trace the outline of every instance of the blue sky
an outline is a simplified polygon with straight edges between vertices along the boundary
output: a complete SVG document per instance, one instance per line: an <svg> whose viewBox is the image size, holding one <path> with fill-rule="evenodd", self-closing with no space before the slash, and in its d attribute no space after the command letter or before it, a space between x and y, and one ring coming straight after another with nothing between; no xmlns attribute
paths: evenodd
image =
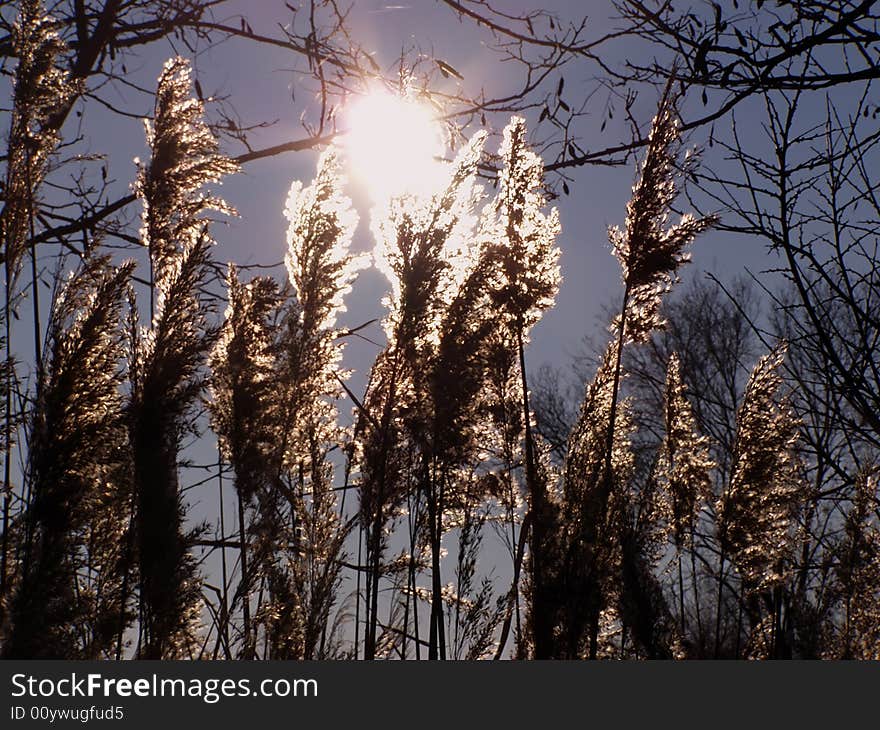
<svg viewBox="0 0 880 730"><path fill-rule="evenodd" d="M601 308L619 295L619 271L607 245L606 227L621 223L635 171L633 166L615 168L599 166L574 170L570 194L553 202L560 208L563 282L556 306L533 331L529 354L530 368L545 362L564 365L579 348L584 335L595 335L601 326ZM459 22L447 7L429 0L394 3L357 0L350 17L354 37L367 48L375 49L375 59L383 66L392 66L399 54L414 47L454 65L464 78L461 85L464 92L475 94L484 89L493 94L505 94L520 82L519 69L485 47L489 36L469 22ZM293 61L283 49L256 49L239 41L231 41L194 62L204 88L227 92L244 120L277 119L278 123L254 136L255 146L269 145L304 136L298 116L314 85L288 71ZM281 213L291 179L310 180L318 153L293 153L248 164L241 174L227 181L222 192L238 209L242 217L217 230L218 259L265 263L280 261L284 250L285 221ZM694 250L696 260L688 276L708 268L725 277L749 261L759 267L763 252L760 242L737 242L732 251L731 239L716 234L699 241ZM382 316L381 298L387 284L377 271L364 271L348 301L348 312L340 322L344 327ZM600 131L607 96L595 95L596 107L579 127L585 148L609 145L623 132L619 114ZM542 6L568 19L595 12L587 35L594 36L611 27L612 21L602 17L608 3L545 2ZM288 18L282 4L262 3L247 10L253 31L271 33L276 23ZM595 69L585 66L565 69L567 99L579 100L592 90ZM352 385L360 385L375 348L358 341L350 342L345 363L356 370ZM368 202L362 190L353 185L351 191L362 219L354 240L356 248L371 248ZM647 124L655 100L646 94L637 106ZM531 2L504 2L505 12L534 7ZM500 114L489 121L497 133L507 119ZM369 334L381 339L381 330L375 325ZM498 139L491 139L488 148L497 149ZM555 87L556 76L547 85Z"/></svg>
<svg viewBox="0 0 880 730"><path fill-rule="evenodd" d="M579 348L583 337L600 334L602 307L619 297L619 271L607 245L606 227L622 222L635 168L589 166L571 171L570 196L561 196L554 204L560 208L563 281L556 306L533 331L529 357L532 369L545 362L564 365ZM284 49L233 39L212 49L191 54L184 46L161 41L127 64L128 78L148 89L153 88L163 62L177 50L190 57L205 94L227 97L245 123L273 120L274 124L251 135L253 147L269 146L306 136L299 118L314 97L314 83L290 70L302 60ZM459 85L465 94L507 94L521 83L521 69L487 48L492 36L469 21L459 21L447 6L435 0L355 0L348 21L354 39L368 50L382 67L392 67L402 52L412 57L416 48L424 55L445 60L461 72L464 81L447 80L448 89ZM283 260L286 223L281 212L292 179L311 180L318 152L289 153L248 163L241 172L226 181L221 192L242 214L216 229L218 260L265 264ZM105 155L111 184L110 199L127 194L135 173L133 156L148 157L142 125L137 118L121 117L90 101L79 118L72 115L64 130L66 138L79 131L84 135L76 150ZM684 271L686 277L712 271L724 279L741 272L746 265L757 272L773 265L762 242L711 232L694 245L694 263ZM217 17L238 24L237 13L245 13L254 32L279 36L279 25L290 21L290 13L281 0L233 0L216 8ZM621 112L610 121L605 114L609 95L603 91L592 96L578 128L582 148L609 146L625 135ZM615 27L608 0L544 0L540 6L566 20L590 16L585 36L592 39ZM386 284L377 271L364 271L348 301L349 311L340 324L351 326L382 315L380 303ZM596 67L581 61L564 68L566 99L575 104L595 89ZM106 101L136 114L148 114L152 106L148 97L121 86L101 90ZM352 384L359 385L376 349L353 340L345 362L356 370ZM362 190L353 185L351 191L362 219L354 243L361 250L371 247L368 203ZM645 50L629 40L606 45L602 61L614 67ZM761 145L760 109L739 109L739 119L755 145ZM642 89L634 110L641 124L647 124L657 97L653 91ZM513 14L536 7L532 0L506 0L498 6ZM502 114L488 119L492 131L499 132L507 118ZM709 129L701 129L690 141L705 144ZM129 207L125 214L137 225L137 205ZM547 79L546 91L555 88L558 74ZM714 131L718 137L729 132L729 122ZM706 150L706 159L717 163L717 151ZM225 145L230 154L242 153L241 146ZM497 137L489 141L489 149L497 149ZM699 99L689 98L686 103L698 107ZM44 258L47 264L56 251L50 250ZM371 334L382 337L377 325Z"/></svg>

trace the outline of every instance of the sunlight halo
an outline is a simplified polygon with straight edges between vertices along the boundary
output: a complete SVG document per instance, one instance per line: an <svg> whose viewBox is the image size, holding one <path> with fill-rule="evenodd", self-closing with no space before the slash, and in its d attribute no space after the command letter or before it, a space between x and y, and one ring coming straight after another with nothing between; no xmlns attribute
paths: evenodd
<svg viewBox="0 0 880 730"><path fill-rule="evenodd" d="M409 95L401 96L382 89L374 89L368 93L355 99L345 114L347 131L341 139L354 177L367 188L374 204L404 194L423 196L433 193L444 174L444 165L439 160L445 149L441 124L437 122L430 107Z"/></svg>

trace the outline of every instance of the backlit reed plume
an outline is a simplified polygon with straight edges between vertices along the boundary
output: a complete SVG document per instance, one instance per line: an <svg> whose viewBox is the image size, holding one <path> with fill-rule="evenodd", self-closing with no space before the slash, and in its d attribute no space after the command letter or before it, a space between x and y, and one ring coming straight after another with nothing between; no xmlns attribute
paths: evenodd
<svg viewBox="0 0 880 730"><path fill-rule="evenodd" d="M658 494L656 501L659 522L663 524L676 550L678 577L679 610L682 634L686 631L685 614L683 552L688 547L693 551L694 534L701 503L711 495L711 473L715 465L709 456L709 443L707 438L699 434L682 378L679 357L673 353L669 360L664 395L664 436L658 455L653 477ZM695 562L692 566L695 591L697 584Z"/></svg>
<svg viewBox="0 0 880 730"><path fill-rule="evenodd" d="M628 205L624 228L610 227L609 233L612 249L621 266L624 290L621 310L612 328L613 335L617 340L616 359L612 384L612 399L606 447L606 472L610 474L618 394L621 376L621 360L623 347L628 342L644 342L653 331L663 325L659 313L663 294L669 291L676 278L677 269L690 258L684 249L700 233L714 225L717 220L714 216L696 218L686 213L678 223L667 227L667 221L678 192L676 181L678 148L680 136L675 97L670 85L665 90L652 124L644 159Z"/></svg>
<svg viewBox="0 0 880 730"><path fill-rule="evenodd" d="M206 209L229 210L221 200L202 192L202 186L236 170L236 164L217 152L217 142L203 120L202 102L190 97L190 69L184 58L168 60L159 79L153 124L147 124L147 139L153 153L149 164L140 170L136 190L144 205L142 237L149 250L156 299L151 295L151 323L133 351L130 417L137 504L138 557L140 566L141 656L145 658L169 658L190 655L196 643L195 631L200 611L200 583L194 559L189 552L190 535L187 530L178 472L178 454L183 437L193 429L193 419L204 382L203 365L215 334L208 322L209 307L201 291L210 273L210 246Z"/></svg>
<svg viewBox="0 0 880 730"><path fill-rule="evenodd" d="M782 379L779 370L785 356L786 346L782 344L769 354L762 357L753 369L738 413L734 468L729 489L717 507L730 553L750 591L761 590L781 581L780 564L786 552L799 484L793 448L797 438L797 421L785 397L781 395Z"/></svg>
<svg viewBox="0 0 880 730"><path fill-rule="evenodd" d="M467 261L464 236L473 226L473 209L479 192L475 185L475 173L486 135L478 134L464 147L451 166L441 189L426 198L409 195L394 198L375 210L372 227L376 241L374 259L378 268L390 279L391 291L385 302L389 310L384 322L388 343L374 365L356 429L361 465L360 518L367 535L367 609L365 658L375 658L378 617L378 593L387 526L408 490L404 474L409 452L404 437L407 425L403 417L419 404L413 379L439 341L443 310L465 274L463 263Z"/></svg>
<svg viewBox="0 0 880 730"><path fill-rule="evenodd" d="M678 192L676 181L676 164L680 134L672 87L667 85L652 123L645 156L627 208L626 222L623 229L613 227L608 231L613 251L621 265L624 290L620 313L611 328L616 344L607 351L613 356L611 362L606 358L600 371L610 366L610 380L604 386L610 388L605 425L605 445L602 451L603 469L588 510L580 519L597 523L583 532L583 540L599 539L605 524L617 518L609 510L611 496L622 487L615 473L614 461L620 449L618 434L618 403L622 372L622 350L628 342L643 342L662 322L659 315L662 294L671 288L678 268L688 257L684 249L697 235L713 225L716 219L711 215L700 219L685 214L678 223L667 227L670 211ZM598 637L601 603L595 599L598 583L589 576L603 574L604 567L597 565L586 569L584 590L589 599L589 657L595 658L598 648ZM586 546L587 554L601 557L597 547ZM567 479L579 477L567 468ZM576 644L570 642L568 652L577 650ZM640 599L631 597L629 603L639 603ZM595 453L587 462L594 463Z"/></svg>
<svg viewBox="0 0 880 730"><path fill-rule="evenodd" d="M55 22L46 13L40 0L23 0L19 5L19 15L12 27L12 53L19 60L15 72L12 112L10 119L3 208L1 213L4 259L7 275L7 290L13 290L30 237L29 228L37 189L45 176L50 157L58 142L58 132L47 123L54 112L70 98L76 88L58 62L66 47L55 30Z"/></svg>
<svg viewBox="0 0 880 730"><path fill-rule="evenodd" d="M368 263L365 257L351 254L351 241L358 218L343 190L346 183L335 148L330 148L320 157L315 182L304 188L297 183L292 186L285 213L289 223L286 265L293 296L284 313L279 366L283 401L281 411L283 431L278 454L281 480L286 487L286 510L291 531L286 554L281 555L279 569L270 575L269 585L274 588L276 599L266 607L270 618L267 628L274 658L311 659L329 658L336 649L331 613L337 601L347 527L340 520L328 452L343 441L343 432L337 421L337 401L343 393L342 382L347 375L340 368L342 348L335 325L357 272Z"/></svg>
<svg viewBox="0 0 880 730"><path fill-rule="evenodd" d="M600 617L619 601L620 537L633 467L633 457L630 444L631 426L625 409L618 405L619 412L610 456L611 474L607 475L607 435L613 401L615 369L618 358L617 343L612 341L608 346L593 381L588 384L577 420L570 435L564 471L563 516L564 531L559 550L561 564L557 564L548 606L554 613L554 623L560 627L554 641L554 657L559 658L597 658L599 651Z"/></svg>
<svg viewBox="0 0 880 730"><path fill-rule="evenodd" d="M213 427L220 440L221 453L233 467L236 488L245 504L249 504L259 490L266 487L269 473L267 463L278 442L278 403L276 398L278 319L281 296L278 285L271 277L258 277L247 283L241 282L236 266L230 264L226 282L228 304L219 337L210 357L212 401L210 405Z"/></svg>
<svg viewBox="0 0 880 730"><path fill-rule="evenodd" d="M644 342L651 333L663 325L659 312L663 294L669 291L677 279L676 272L680 266L690 260L690 254L685 249L698 235L716 224L717 218L711 215L702 217L684 213L676 224L667 225L672 206L678 195L677 177L680 167L686 168L695 160L688 150L682 162L678 161L680 134L674 93L667 87L652 123L644 160L627 206L626 220L623 229L613 225L608 232L614 255L621 265L624 290L622 317L614 326L614 333L622 332L627 341Z"/></svg>
<svg viewBox="0 0 880 730"><path fill-rule="evenodd" d="M687 397L686 388L682 379L680 361L674 353L669 360L664 395L664 419L665 431L654 472L663 501L663 518L667 525L674 545L679 550L691 540L701 501L709 495L711 487L710 474L715 465L708 453L708 439L699 434L693 412Z"/></svg>
<svg viewBox="0 0 880 730"><path fill-rule="evenodd" d="M749 606L753 628L762 635L754 635L751 643L763 646L762 653L773 653L781 628L781 587L786 575L786 561L789 554L793 524L803 491L794 449L798 436L798 423L787 398L781 391L783 383L780 371L786 352L786 343L781 343L770 353L761 358L752 371L737 415L733 470L729 486L717 505L722 562L727 555L736 567L742 580L744 598ZM765 618L758 596L764 596L772 607Z"/></svg>
<svg viewBox="0 0 880 730"><path fill-rule="evenodd" d="M127 525L126 508L129 503L128 440L121 395L123 339L120 323L132 264L113 269L106 258L92 258L63 285L54 303L48 330L47 360L38 385L36 408L32 418L27 478L33 497L24 518L21 579L13 606L13 632L4 649L7 656L21 658L102 658L111 651L119 628L122 550Z"/></svg>
<svg viewBox="0 0 880 730"><path fill-rule="evenodd" d="M880 528L878 528L876 510L878 482L878 471L875 467L862 469L856 478L854 500L844 522L844 535L836 549L838 586L835 597L842 612L842 625L832 645L836 651L827 658L880 660Z"/></svg>
<svg viewBox="0 0 880 730"><path fill-rule="evenodd" d="M77 88L61 68L59 61L66 47L55 30L54 20L45 13L43 3L38 0L24 0L18 4L18 15L11 29L11 56L18 59L14 74L3 192L3 205L0 211L0 243L5 275L3 314L4 339L3 388L3 443L4 465L2 531L2 554L0 558L0 622L9 596L11 581L11 545L13 493L12 474L15 465L12 451L22 419L14 405L16 370L11 348L13 320L18 318L16 286L33 231L37 195L49 167L50 158L59 141L57 131L50 121L54 111L66 103ZM41 346L43 335L40 329L36 252L33 248L31 267L31 294L34 316L34 358L38 366L42 359Z"/></svg>
<svg viewBox="0 0 880 730"><path fill-rule="evenodd" d="M525 441L524 451L526 486L532 515L530 548L531 590L533 601L542 602L545 589L544 556L548 531L553 529L546 501L546 486L541 478L529 404L525 351L529 330L554 303L560 280L559 258L560 250L555 242L561 229L556 208L546 211L547 201L543 191L543 160L528 147L526 120L514 116L504 130L500 154L502 161L497 195L483 221L481 236L486 242L490 271L490 299L501 315L515 351L519 369ZM533 606L531 610L536 658L546 658L551 638L552 626L544 620L545 613Z"/></svg>
<svg viewBox="0 0 880 730"><path fill-rule="evenodd" d="M221 335L212 355L213 423L221 439L223 454L233 466L242 511L249 521L241 536L242 578L238 594L243 604L245 628L242 656L254 656L257 628L263 627L268 659L324 659L335 651L331 613L337 598L346 527L339 522L328 451L343 439L337 423L337 399L341 395L340 372L341 347L334 326L363 258L350 254L350 243L358 219L342 190L345 183L334 148L321 155L315 181L309 186L293 183L285 211L289 223L286 262L290 285L281 291L271 279L260 278L243 285L232 268L228 279L229 303ZM252 586L265 583L269 595L256 609L253 625L250 620Z"/></svg>

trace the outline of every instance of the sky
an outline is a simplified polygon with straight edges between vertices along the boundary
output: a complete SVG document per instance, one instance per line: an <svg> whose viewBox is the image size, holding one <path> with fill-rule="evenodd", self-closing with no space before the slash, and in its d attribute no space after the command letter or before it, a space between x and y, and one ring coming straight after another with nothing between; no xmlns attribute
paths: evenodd
<svg viewBox="0 0 880 730"><path fill-rule="evenodd" d="M607 226L622 223L635 167L588 166L573 171L569 186L572 193L553 202L560 209L563 281L556 306L533 331L529 355L531 367L546 362L564 365L586 335L596 334L603 306L619 297L619 270L607 244ZM148 89L153 88L164 61L178 50L190 58L205 95L226 97L245 124L269 120L275 123L252 134L253 147L269 146L306 136L299 118L314 92L314 83L289 71L299 60L286 50L234 39L194 55L178 43L159 42L127 62L128 79ZM348 24L355 40L373 53L380 67L392 67L400 54L418 47L422 53L451 63L465 79L446 82L473 96L484 90L495 96L511 92L521 81L520 69L486 47L492 38L472 22L458 20L450 8L435 0L354 0ZM241 172L227 179L221 192L241 215L216 228L216 259L244 264L281 262L284 251L286 222L282 213L290 183L297 178L307 185L313 175L318 151L289 153L248 163ZM71 117L64 130L66 139L78 132L84 136L76 151L105 155L111 185L110 198L127 194L136 172L133 157L148 158L142 123L136 115L150 113L151 99L128 88L118 86L100 91L107 102L134 113L135 117L122 117L93 102L86 105L82 117ZM689 275L709 269L725 278L749 265L759 269L766 264L763 244L711 233L696 243ZM290 14L282 0L232 0L216 8L217 17L238 25L237 13L245 13L254 32L279 36L278 25L289 22ZM539 6L566 20L589 16L586 37L593 38L615 27L608 0L543 0ZM611 145L625 133L620 113L611 121L605 116L607 95L592 96L579 129L583 148ZM361 275L341 324L348 327L382 315L381 298L387 282L373 269ZM585 64L564 68L566 99L577 103L594 89L594 68ZM369 204L364 190L353 184L350 191L361 216L354 247L370 249ZM608 46L602 61L619 66L639 50L629 41ZM634 109L643 125L649 121L656 100L643 93ZM498 6L513 14L536 7L537 0L506 0ZM352 342L348 360L361 371L371 353ZM497 134L507 120L500 115L489 119L491 130ZM224 145L229 155L242 153L242 146ZM130 206L126 214L136 222L138 206ZM497 150L497 136L488 143L489 150ZM556 75L548 79L548 88L556 88ZM6 7L0 10L5 16L15 9Z"/></svg>
<svg viewBox="0 0 880 730"><path fill-rule="evenodd" d="M569 184L571 194L553 201L560 209L563 280L556 305L533 330L529 353L529 369L548 363L564 367L581 348L584 336L596 336L602 325L602 308L619 297L619 269L608 248L607 226L622 223L635 168L598 166L576 169ZM505 94L520 82L519 69L487 48L488 35L470 22L460 22L446 6L431 0L391 3L374 0L356 0L349 18L354 37L364 46L375 50L374 57L382 67L393 65L400 53L416 47L451 64L465 77L459 86L467 93ZM295 61L285 49L261 47L241 40L231 40L214 49L192 57L194 71L206 95L227 96L245 123L273 119L274 124L253 134L250 141L258 148L306 136L300 121L304 103L313 96L314 84L289 72ZM318 152L289 153L248 163L240 173L226 180L220 192L241 214L215 229L217 260L247 264L274 264L283 260L286 224L282 211L291 182L297 178L307 185L313 175ZM122 120L103 109L91 107L85 129L94 150L108 153L109 169L121 196L134 176L133 155L148 156L139 120ZM760 266L761 244L739 241L732 247L730 237L711 235L696 243L690 275L709 268L725 278L748 260ZM373 268L362 273L347 301L348 312L340 319L340 326L349 327L383 316L381 301L388 282ZM230 18L242 7L255 33L277 34L277 24L290 19L282 2L234 2L227 5ZM605 17L607 2L543 2L542 7L567 19L591 14L588 36L599 35L614 24ZM580 127L584 148L610 145L622 128L619 115L600 132L607 97L595 95L595 107ZM360 392L376 347L355 339L348 344L345 364L353 369L352 386ZM361 220L353 242L356 250L372 248L369 230L369 201L362 186L355 183L349 187ZM171 48L155 46L141 65L128 68L131 77L151 86ZM594 88L591 67L565 69L567 99L578 100ZM531 1L504 2L505 12L535 7ZM639 105L646 123L655 99L644 99ZM507 119L499 115L489 121L497 134ZM381 341L381 330L377 323L363 333ZM497 151L498 137L489 140L488 149ZM148 100L140 99L144 112L149 111ZM226 145L231 155L243 151Z"/></svg>
<svg viewBox="0 0 880 730"><path fill-rule="evenodd" d="M528 358L530 370L546 363L564 367L582 348L583 337L601 338L602 311L620 297L619 268L607 244L607 226L622 224L636 167L588 166L571 171L570 195L557 198L562 228L559 240L563 279L556 305L533 330ZM206 96L225 97L245 124L270 120L272 124L251 134L254 148L266 147L306 136L299 116L314 98L314 82L290 71L301 60L286 50L234 38L213 48L198 47L195 55L178 43L161 41L127 62L128 79L152 90L165 60L178 51L189 57ZM413 51L451 63L464 78L446 80L447 86L475 96L482 90L493 96L508 94L521 83L521 69L488 48L491 36L471 22L459 20L446 5L434 0L354 0L347 20L354 40L373 52L373 58L384 68L392 68L402 52L412 56ZM282 211L291 182L297 178L307 185L313 175L319 151L304 151L253 161L225 182L220 192L241 214L215 228L217 260L264 265L283 261L286 224ZM64 127L65 138L79 132L84 136L76 151L104 155L111 183L109 199L128 194L136 172L133 158L149 159L141 120L135 116L151 112L151 99L128 88L118 86L100 91L107 102L135 113L133 117L122 117L92 101ZM693 245L693 264L682 271L685 278L704 275L708 270L726 280L745 270L761 271L774 265L762 241L710 232ZM291 15L282 0L232 0L217 7L216 16L236 26L242 12L256 33L279 36L279 24L289 23ZM621 113L608 120L606 92L591 96L578 130L583 148L605 147L626 136ZM381 301L388 282L373 268L360 276L339 325L349 327L383 316ZM616 27L608 0L542 0L540 7L567 21L589 16L585 36L592 39ZM566 99L576 105L595 89L596 67L583 63L563 68ZM355 392L361 391L376 348L361 340L350 341L345 364L353 369L352 382ZM369 200L362 185L352 184L349 190L362 219L353 244L359 251L373 247L369 229ZM617 67L644 51L630 40L603 46L603 62ZM743 108L738 113L752 148L762 149L759 110ZM647 125L657 98L643 90L634 109L639 122ZM498 6L512 14L535 8L538 0L506 0ZM507 119L501 115L488 118L490 128L497 136ZM377 323L363 333L381 341L381 329ZM234 155L244 151L241 146L224 142L224 151ZM702 129L689 141L705 144L708 130ZM133 204L125 213L136 224L139 208ZM704 149L704 156L717 163L718 149ZM495 152L499 139L495 135L486 147ZM698 107L699 101L692 96L684 104ZM555 88L556 74L548 80L547 89ZM0 10L5 16L14 10L5 6ZM526 114L534 127L534 114ZM209 104L208 115L217 115Z"/></svg>
<svg viewBox="0 0 880 730"><path fill-rule="evenodd" d="M602 308L620 296L619 268L608 247L607 226L622 223L635 170L630 167L587 167L575 171L569 186L572 194L553 201L560 208L563 281L556 304L533 331L529 354L530 369L545 363L564 367L581 348L583 336L593 336L602 325ZM494 94L505 93L520 81L518 70L485 47L487 35L470 23L460 23L448 8L430 0L391 4L374 0L357 0L350 18L355 37L367 47L375 49L380 66L392 65L401 51L414 45L452 64L463 76L462 89L473 94L484 88ZM317 153L298 153L250 163L241 174L226 182L223 193L238 209L242 216L218 232L218 258L228 257L242 263L280 261L283 254L285 223L280 211L292 178L308 181L313 173ZM218 88L229 88L236 106L250 119L273 118L280 122L260 135L267 145L302 135L296 105L291 102L291 88L298 101L308 95L311 85L282 70L291 64L284 51L265 53L265 60L236 55L236 63L229 63L230 48L219 48L216 63L201 57L195 64L200 72L210 66ZM759 260L762 245L739 242L731 249L729 236L707 236L695 246L692 271L710 269L724 276L741 267L744 260ZM339 322L345 327L355 326L382 315L381 298L388 284L376 270L364 271L348 301L348 312ZM569 19L596 10L589 35L598 35L612 24L600 14L608 4L603 2L544 2L543 7ZM585 148L613 143L615 134L624 132L619 122L612 122L600 133L605 97L596 95L596 109L582 126ZM367 249L373 245L369 232L369 201L356 184L350 190L362 220L355 236L355 248ZM355 368L352 385L361 385L364 365L376 351L367 342L351 341L345 363ZM575 100L592 90L591 68L565 70L567 97ZM247 15L255 32L270 31L277 15L272 12L273 3L262 3ZM504 2L505 11L533 7L533 2ZM500 116L492 119L493 131L498 132L506 119ZM364 333L381 339L380 327L374 326ZM646 99L644 117L647 122L654 99ZM497 151L497 137L488 143L489 150Z"/></svg>

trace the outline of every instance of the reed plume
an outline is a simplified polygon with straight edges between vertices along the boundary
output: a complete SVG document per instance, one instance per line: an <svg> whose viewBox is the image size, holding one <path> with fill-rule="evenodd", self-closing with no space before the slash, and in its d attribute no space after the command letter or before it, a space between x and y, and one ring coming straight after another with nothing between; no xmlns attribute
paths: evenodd
<svg viewBox="0 0 880 730"><path fill-rule="evenodd" d="M561 228L556 208L544 213L547 203L543 190L543 161L528 146L526 120L514 116L505 128L501 149L502 169L499 175L498 193L483 223L481 234L487 242L487 256L490 262L490 299L500 312L513 344L519 367L525 443L524 449L526 490L530 500L531 524L530 556L532 604L530 610L535 658L548 658L552 641L552 625L544 608L547 579L545 575L545 553L553 549L548 543L554 527L551 507L547 503L546 485L541 477L530 408L525 353L529 330L554 303L560 282L559 257L561 252L555 242Z"/></svg>
<svg viewBox="0 0 880 730"><path fill-rule="evenodd" d="M12 113L10 122L3 209L0 213L4 262L7 274L6 286L9 292L13 291L30 238L30 225L36 193L48 170L50 158L60 140L57 131L48 123L54 111L63 105L74 94L77 87L60 67L59 59L67 48L56 31L54 19L47 15L41 0L23 0L19 5L19 14L12 28L13 55L18 58L14 83Z"/></svg>
<svg viewBox="0 0 880 730"><path fill-rule="evenodd" d="M21 577L12 610L13 631L5 649L6 656L21 658L99 658L109 653L116 636L121 578L121 546L127 525L124 508L129 499L128 442L120 388L125 373L121 369L123 334L119 326L133 264L114 269L104 257L89 258L63 286L55 300L49 324L47 362L37 389L37 402L31 425L28 477L33 500L26 513Z"/></svg>
<svg viewBox="0 0 880 730"><path fill-rule="evenodd" d="M12 452L23 416L14 405L14 392L16 388L16 364L11 351L13 320L18 318L17 306L18 302L17 284L27 250L31 247L32 300L34 319L34 357L37 368L42 364L40 317L37 282L36 246L31 243L38 191L49 169L51 156L59 142L57 131L50 122L53 112L66 103L77 88L60 66L59 59L65 50L65 45L55 29L55 23L39 0L24 0L18 4L18 15L11 29L11 54L19 60L14 73L3 194L3 206L0 212L0 255L3 261L5 277L3 312L4 339L3 388L3 443L4 465L2 530L2 554L0 558L0 624L5 614L13 578L11 562L13 524L12 519L14 488L12 483L13 459Z"/></svg>
<svg viewBox="0 0 880 730"><path fill-rule="evenodd" d="M662 96L652 124L644 159L627 208L624 228L613 227L608 230L612 249L621 266L624 292L621 309L611 328L614 340L607 350L596 380L590 388L572 437L580 441L585 427L593 434L598 414L587 414L586 403L602 394L604 446L598 453L592 440L588 450L569 452L566 469L566 481L572 481L577 491L590 496L582 505L584 511L574 519L580 531L574 553L586 551L587 567L572 567L579 575L574 595L583 596L587 614L575 613L575 624L567 629L569 639L565 650L570 657L581 651L582 621L587 620L589 633L587 650L590 658L597 658L602 607L600 583L609 563L601 539L612 540L610 527L630 510L628 505L616 510L612 498L625 492L615 461L623 459L622 449L628 450L619 437L619 396L622 377L622 353L626 343L643 343L662 323L659 313L662 297L676 280L676 271L688 258L685 248L697 235L715 224L715 216L699 218L684 214L678 223L667 227L669 213L678 193L676 178L680 133L677 117L675 96L669 84ZM621 528L617 533L625 560L621 580L647 574L640 565L639 550L632 547L640 542ZM627 605L657 606L656 593L647 583L629 580L629 589L638 592L642 584L652 595L629 595ZM637 623L646 627L650 622L639 616ZM597 458L601 458L601 469L597 476Z"/></svg>
<svg viewBox="0 0 880 730"><path fill-rule="evenodd" d="M661 505L662 519L666 524L676 549L680 551L691 539L702 499L707 498L711 491L711 471L715 465L708 453L708 439L699 434L681 374L681 367L677 355L673 354L669 360L664 395L664 416L665 432L654 471L654 477L661 495Z"/></svg>
<svg viewBox="0 0 880 730"><path fill-rule="evenodd" d="M737 416L732 475L727 489L716 504L722 567L725 556L729 556L741 576L743 597L752 625L750 651L753 656L779 657L786 644L783 634L783 592L790 552L791 534L798 508L803 502L803 486L794 449L798 438L798 423L787 396L781 393L783 383L780 371L788 345L783 341L773 351L761 358L752 370Z"/></svg>
<svg viewBox="0 0 880 730"><path fill-rule="evenodd" d="M137 496L137 525L142 629L141 658L170 658L190 655L195 645L195 632L200 610L200 583L195 562L189 551L191 536L185 526L185 510L180 489L177 460L182 437L193 428L193 417L204 383L203 365L215 335L208 319L209 307L201 291L210 274L210 240L206 209L230 210L222 201L202 191L202 187L237 169L235 163L217 152L217 142L202 118L203 104L190 96L190 69L184 58L168 60L159 79L153 124L146 124L152 158L140 172L135 190L144 203L142 238L149 250L155 297L151 286L151 324L132 351L130 425Z"/></svg>
<svg viewBox="0 0 880 730"><path fill-rule="evenodd" d="M669 358L664 394L664 437L660 446L652 477L652 484L657 493L655 522L664 528L665 537L671 538L676 554L678 577L679 615L682 637L686 631L686 622L683 553L686 549L695 550L694 535L701 504L711 498L711 474L716 465L709 456L709 440L699 433L683 380L678 356L674 352ZM700 610L697 594L697 565L692 561L695 610Z"/></svg>
<svg viewBox="0 0 880 730"><path fill-rule="evenodd" d="M747 592L760 591L778 585L783 578L781 567L786 552L800 485L793 448L798 437L796 419L786 398L779 396L783 381L779 372L787 349L784 343L759 360L753 369L737 417L737 431L735 445L735 463L729 489L716 506L726 543L746 585Z"/></svg>
<svg viewBox="0 0 880 730"><path fill-rule="evenodd" d="M875 467L862 469L856 477L854 500L844 522L844 534L835 550L837 558L836 572L838 581L835 598L843 613L843 624L831 643L834 651L828 658L877 660L880 656L880 550L880 533L876 517L877 471Z"/></svg>
<svg viewBox="0 0 880 730"><path fill-rule="evenodd" d="M343 434L338 425L336 403L342 392L340 364L342 348L334 328L353 280L365 260L349 251L357 217L342 189L345 183L335 148L322 154L314 183L305 187L297 181L292 184L285 212L289 223L286 262L289 284L282 290L268 277L241 284L233 267L228 277L229 305L220 337L211 357L214 426L221 438L221 451L234 468L242 515L250 520L241 533L242 577L237 595L244 602L244 658L254 656L257 628L263 627L269 659L324 659L335 649L330 615L337 599L346 530L338 515L328 451L342 441ZM265 582L269 596L258 608L252 627L250 617L251 587Z"/></svg>

